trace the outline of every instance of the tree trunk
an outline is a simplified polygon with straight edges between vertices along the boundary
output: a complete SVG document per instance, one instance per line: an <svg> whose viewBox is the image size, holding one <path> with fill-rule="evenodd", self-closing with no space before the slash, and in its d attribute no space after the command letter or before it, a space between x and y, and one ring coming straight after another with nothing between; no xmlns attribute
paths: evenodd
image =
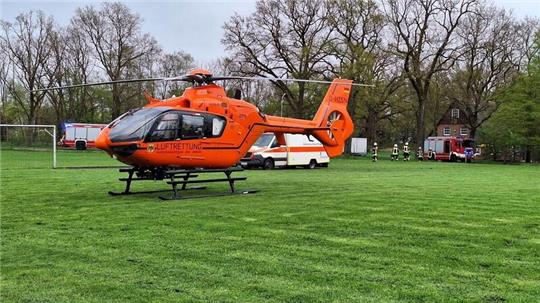
<svg viewBox="0 0 540 303"><path fill-rule="evenodd" d="M526 146L525 161L527 163L531 163L531 146L529 145Z"/></svg>
<svg viewBox="0 0 540 303"><path fill-rule="evenodd" d="M418 102L417 118L416 125L416 142L419 146L423 145L423 144L425 137L425 116L426 98L422 96L417 96L419 97Z"/></svg>
<svg viewBox="0 0 540 303"><path fill-rule="evenodd" d="M373 145L373 143L377 141L376 134L377 130L376 128L377 120L376 114L372 112L367 113L366 124L366 135L368 143L369 146Z"/></svg>
<svg viewBox="0 0 540 303"><path fill-rule="evenodd" d="M118 84L113 84L112 95L112 109L111 107L112 120L116 119L116 118L122 114L121 109L121 100L120 91L117 85Z"/></svg>
<svg viewBox="0 0 540 303"><path fill-rule="evenodd" d="M476 136L477 127L470 127L470 129L469 138L474 139Z"/></svg>
<svg viewBox="0 0 540 303"><path fill-rule="evenodd" d="M299 83L299 87L298 100L296 108L295 116L300 119L304 119L307 117L304 117L304 103L305 87L305 83Z"/></svg>

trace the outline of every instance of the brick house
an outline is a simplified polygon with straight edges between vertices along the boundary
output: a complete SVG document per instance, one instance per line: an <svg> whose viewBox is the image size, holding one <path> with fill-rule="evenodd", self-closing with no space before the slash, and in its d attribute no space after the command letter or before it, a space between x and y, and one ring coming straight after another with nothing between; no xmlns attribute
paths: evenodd
<svg viewBox="0 0 540 303"><path fill-rule="evenodd" d="M465 113L453 102L437 124L436 131L436 136L452 136L456 137L469 138L470 131L467 125L467 121L465 117Z"/></svg>

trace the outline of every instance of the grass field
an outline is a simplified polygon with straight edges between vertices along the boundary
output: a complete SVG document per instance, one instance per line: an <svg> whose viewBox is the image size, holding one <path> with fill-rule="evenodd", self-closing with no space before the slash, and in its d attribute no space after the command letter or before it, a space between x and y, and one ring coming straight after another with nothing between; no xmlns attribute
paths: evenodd
<svg viewBox="0 0 540 303"><path fill-rule="evenodd" d="M1 151L1 302L10 302L384 302L538 302L540 298L540 166L529 165L393 162L384 159L375 164L364 158L333 160L329 168L313 170L296 169L241 172L249 179L238 187L260 189L259 194L161 202L155 194L124 197L108 197L107 190L122 190L116 169L50 170L50 153ZM116 164L101 153L73 153L63 157L68 161L96 164ZM135 189L163 189L164 183L135 184ZM226 190L226 184L210 184L212 190Z"/></svg>

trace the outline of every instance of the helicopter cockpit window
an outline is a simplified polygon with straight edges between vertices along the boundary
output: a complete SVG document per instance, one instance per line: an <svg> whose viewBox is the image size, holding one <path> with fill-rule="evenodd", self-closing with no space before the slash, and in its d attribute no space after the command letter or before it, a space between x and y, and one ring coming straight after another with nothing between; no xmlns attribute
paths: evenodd
<svg viewBox="0 0 540 303"><path fill-rule="evenodd" d="M168 109L163 107L155 107L151 108L142 108L133 110L121 116L109 125L110 131L109 137L112 142L121 142L141 140L147 132L149 127L152 125L154 118Z"/></svg>
<svg viewBox="0 0 540 303"><path fill-rule="evenodd" d="M195 139L204 137L204 124L205 120L204 116L198 115L182 114L182 118L181 139Z"/></svg>
<svg viewBox="0 0 540 303"><path fill-rule="evenodd" d="M148 138L148 141L154 142L157 141L170 141L174 140L178 138L178 133L179 117L178 113L174 112L168 112L159 117L151 134Z"/></svg>

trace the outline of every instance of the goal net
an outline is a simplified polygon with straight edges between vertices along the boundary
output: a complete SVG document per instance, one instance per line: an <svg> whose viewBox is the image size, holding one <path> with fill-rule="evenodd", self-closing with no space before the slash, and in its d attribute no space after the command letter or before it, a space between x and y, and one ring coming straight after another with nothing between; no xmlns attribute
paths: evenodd
<svg viewBox="0 0 540 303"><path fill-rule="evenodd" d="M84 144L83 148L77 145L78 141L69 140L71 134L78 138L88 138L97 136L92 128L84 129L86 128L79 129L73 134L70 133L71 129L64 130L53 125L26 125L0 124L0 166L4 169L47 168L90 168L113 167L126 166L107 156L104 152ZM65 144L68 141L74 144ZM65 143L60 146L60 142Z"/></svg>
<svg viewBox="0 0 540 303"><path fill-rule="evenodd" d="M6 124L0 124L0 141L1 163L3 168L20 168L47 167L57 168L57 159L56 142L57 130L55 125L28 125Z"/></svg>

